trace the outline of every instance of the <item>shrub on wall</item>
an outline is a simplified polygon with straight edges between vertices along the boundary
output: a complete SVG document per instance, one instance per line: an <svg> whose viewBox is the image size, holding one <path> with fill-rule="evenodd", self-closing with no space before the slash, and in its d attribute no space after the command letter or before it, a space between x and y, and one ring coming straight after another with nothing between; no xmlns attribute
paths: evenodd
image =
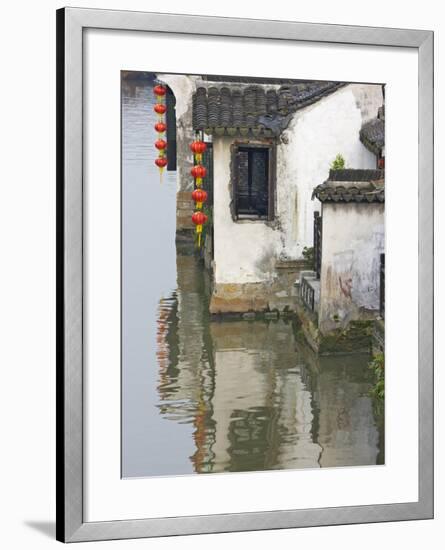
<svg viewBox="0 0 445 550"><path fill-rule="evenodd" d="M337 155L330 165L331 170L340 170L345 169L345 161L344 157L340 154L337 154Z"/></svg>

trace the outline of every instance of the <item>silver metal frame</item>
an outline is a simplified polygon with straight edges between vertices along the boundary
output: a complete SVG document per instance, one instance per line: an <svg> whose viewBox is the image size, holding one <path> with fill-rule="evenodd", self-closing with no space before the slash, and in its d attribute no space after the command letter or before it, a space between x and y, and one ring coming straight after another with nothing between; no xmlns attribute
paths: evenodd
<svg viewBox="0 0 445 550"><path fill-rule="evenodd" d="M238 19L90 9L65 8L57 11L57 319L57 539L65 542L270 529L433 518L433 512L433 32L429 31ZM419 249L419 501L411 503L227 514L97 522L85 522L83 516L83 407L82 398L83 376L83 251L82 122L83 102L82 75L83 29L93 28L258 38L350 44L406 47L418 49L419 71Z"/></svg>

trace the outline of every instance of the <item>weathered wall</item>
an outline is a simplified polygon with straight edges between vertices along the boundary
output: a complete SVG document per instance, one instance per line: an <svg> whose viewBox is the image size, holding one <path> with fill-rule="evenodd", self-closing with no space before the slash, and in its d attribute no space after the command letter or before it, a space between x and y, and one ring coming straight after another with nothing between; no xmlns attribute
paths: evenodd
<svg viewBox="0 0 445 550"><path fill-rule="evenodd" d="M275 263L281 252L281 233L274 222L256 221L249 220L233 221L230 208L231 196L230 170L232 137L220 137L214 139L213 145L214 171L214 207L213 211L214 225L214 238L215 282L220 283L254 283L272 280L275 273Z"/></svg>
<svg viewBox="0 0 445 550"><path fill-rule="evenodd" d="M312 192L315 186L321 184L328 178L330 165L338 153L342 155L348 168L375 168L376 157L365 148L359 139L359 132L363 123L377 115L377 111L383 102L381 87L376 85L351 84L339 90L316 103L296 113L290 125L283 135L277 153L278 161L277 165L278 197L279 212L283 235L284 252L291 258L300 257L304 247L313 245L313 213L320 210L320 204L317 200L311 201Z"/></svg>
<svg viewBox="0 0 445 550"><path fill-rule="evenodd" d="M379 282L380 254L384 252L384 205L379 203L346 203L330 204L324 203L322 212L323 228L321 283L319 314L319 330L324 334L336 329L346 327L349 321L373 317L379 311Z"/></svg>
<svg viewBox="0 0 445 550"><path fill-rule="evenodd" d="M275 266L277 260L301 258L303 247L313 245L313 212L320 209L320 202L311 200L313 188L327 179L331 162L339 152L345 159L348 168L375 168L375 156L366 149L359 140L359 131L364 121L375 116L383 100L381 86L352 84L340 89L311 106L297 112L277 147L277 173L276 218L275 222L253 221L233 221L230 212L230 155L231 137L214 138L214 177L215 189L214 212L215 250L215 280L217 284L234 283L238 284L271 281L276 275Z"/></svg>

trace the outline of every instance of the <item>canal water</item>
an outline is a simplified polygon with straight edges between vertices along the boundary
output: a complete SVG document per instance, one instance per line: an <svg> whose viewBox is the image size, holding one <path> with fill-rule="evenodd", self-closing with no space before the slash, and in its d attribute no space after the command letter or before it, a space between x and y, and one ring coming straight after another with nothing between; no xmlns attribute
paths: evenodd
<svg viewBox="0 0 445 550"><path fill-rule="evenodd" d="M122 475L127 478L166 475L368 465L384 463L382 420L376 414L369 393L373 382L366 355L317 358L299 336L297 321L283 319L267 321L211 320L208 311L209 277L188 247L175 246L176 175L165 172L162 183L155 165L153 100L151 80L141 78L122 82Z"/></svg>

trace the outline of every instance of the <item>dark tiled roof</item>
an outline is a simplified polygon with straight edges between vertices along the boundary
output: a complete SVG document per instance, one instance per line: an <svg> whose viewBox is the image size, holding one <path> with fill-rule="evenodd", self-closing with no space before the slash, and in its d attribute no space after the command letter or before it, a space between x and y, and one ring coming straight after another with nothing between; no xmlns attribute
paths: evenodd
<svg viewBox="0 0 445 550"><path fill-rule="evenodd" d="M363 182L378 181L384 179L384 170L374 169L347 169L333 170L331 169L329 173L329 179L326 181L346 182L344 181L353 182Z"/></svg>
<svg viewBox="0 0 445 550"><path fill-rule="evenodd" d="M293 85L301 83L310 83L311 81L281 78L254 77L244 76L222 75L202 75L201 77L203 81L210 83L224 83L237 84L235 83L244 84L275 85Z"/></svg>
<svg viewBox="0 0 445 550"><path fill-rule="evenodd" d="M309 81L283 85L278 88L270 85L251 84L247 85L228 83L219 86L199 87L193 96L193 129L198 130L204 130L210 134L222 135L226 134L232 135L253 133L254 135L275 136L280 134L288 125L294 113L299 109L311 104L338 89L344 83Z"/></svg>
<svg viewBox="0 0 445 550"><path fill-rule="evenodd" d="M357 203L384 203L385 199L384 190L384 170L371 170L347 169L345 170L331 170L328 180L314 189L312 198L316 198L323 203L354 202Z"/></svg>
<svg viewBox="0 0 445 550"><path fill-rule="evenodd" d="M360 139L365 146L372 152L377 155L381 152L385 144L385 130L384 119L376 118L369 121L362 126L360 133Z"/></svg>

